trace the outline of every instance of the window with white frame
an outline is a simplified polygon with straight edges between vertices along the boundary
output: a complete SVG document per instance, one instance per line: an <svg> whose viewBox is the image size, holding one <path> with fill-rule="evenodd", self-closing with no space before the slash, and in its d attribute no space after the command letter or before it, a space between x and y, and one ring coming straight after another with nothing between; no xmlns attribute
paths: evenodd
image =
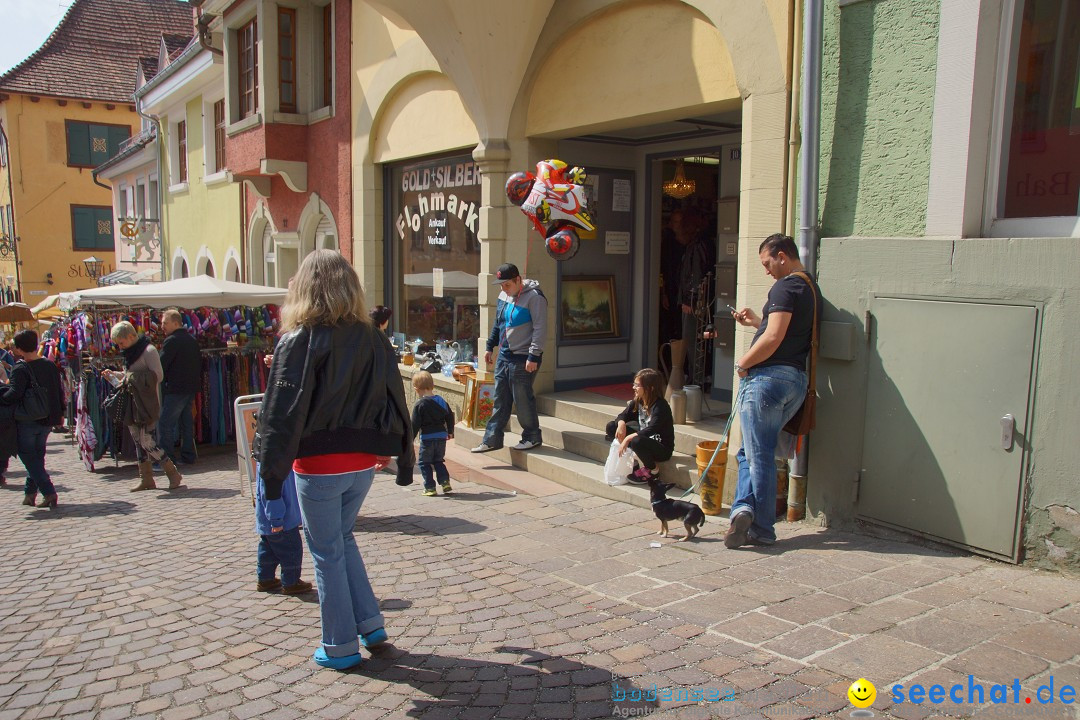
<svg viewBox="0 0 1080 720"><path fill-rule="evenodd" d="M996 218L1044 218L1080 215L1080 0L1016 0L1005 102Z"/></svg>
<svg viewBox="0 0 1080 720"><path fill-rule="evenodd" d="M146 186L144 180L140 179L136 181L135 192L135 217L146 220Z"/></svg>
<svg viewBox="0 0 1080 720"><path fill-rule="evenodd" d="M259 107L258 88L259 79L258 56L258 38L257 19L253 19L241 26L236 32L237 108L237 120L244 119L258 112Z"/></svg>

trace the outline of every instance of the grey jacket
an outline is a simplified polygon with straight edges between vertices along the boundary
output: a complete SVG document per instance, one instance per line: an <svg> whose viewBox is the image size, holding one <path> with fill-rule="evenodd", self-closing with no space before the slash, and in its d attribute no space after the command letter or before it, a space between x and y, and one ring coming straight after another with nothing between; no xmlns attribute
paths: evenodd
<svg viewBox="0 0 1080 720"><path fill-rule="evenodd" d="M160 407L159 386L163 377L163 372L157 348L149 344L140 357L126 371L124 380L133 395L125 414L125 425L154 425L160 417Z"/></svg>
<svg viewBox="0 0 1080 720"><path fill-rule="evenodd" d="M502 351L523 360L527 359L537 363L541 361L545 343L548 303L536 280L526 279L523 283L522 291L515 297L511 297L504 292L500 293L496 310L496 321L489 335L486 346L488 351L494 351L497 346Z"/></svg>

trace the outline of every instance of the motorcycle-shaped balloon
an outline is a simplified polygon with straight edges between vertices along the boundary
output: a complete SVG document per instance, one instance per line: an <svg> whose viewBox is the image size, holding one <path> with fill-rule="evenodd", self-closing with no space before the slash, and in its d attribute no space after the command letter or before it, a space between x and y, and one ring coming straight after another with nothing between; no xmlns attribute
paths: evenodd
<svg viewBox="0 0 1080 720"><path fill-rule="evenodd" d="M586 175L584 168L567 166L562 160L549 159L537 162L536 173L518 172L510 176L505 187L508 198L514 205L519 206L524 214L529 217L537 231L545 237L545 248L549 256L558 261L566 260L574 256L579 249L580 239L574 227L592 231L596 228L589 213L583 185Z"/></svg>

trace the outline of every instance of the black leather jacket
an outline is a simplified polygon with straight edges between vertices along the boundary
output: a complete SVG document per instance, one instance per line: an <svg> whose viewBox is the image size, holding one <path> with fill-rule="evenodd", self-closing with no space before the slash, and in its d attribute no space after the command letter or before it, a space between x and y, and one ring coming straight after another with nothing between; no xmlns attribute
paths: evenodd
<svg viewBox="0 0 1080 720"><path fill-rule="evenodd" d="M298 328L283 335L277 344L257 424L255 446L267 499L279 499L282 485L297 457L353 452L363 452L386 456L398 455L399 472L413 473L414 459L410 414L392 348L386 336L367 322L335 327L323 326Z"/></svg>

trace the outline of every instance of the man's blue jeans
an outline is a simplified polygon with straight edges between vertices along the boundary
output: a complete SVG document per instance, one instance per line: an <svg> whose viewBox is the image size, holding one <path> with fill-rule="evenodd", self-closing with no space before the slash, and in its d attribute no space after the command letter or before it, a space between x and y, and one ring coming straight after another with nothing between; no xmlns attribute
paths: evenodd
<svg viewBox="0 0 1080 720"><path fill-rule="evenodd" d="M36 422L17 422L17 453L27 472L25 483L25 495L32 495L40 491L43 495L52 495L56 492L50 477L45 468L46 448L50 427Z"/></svg>
<svg viewBox="0 0 1080 720"><path fill-rule="evenodd" d="M495 393L493 412L486 426L483 443L493 448L503 447L504 430L509 421L512 407L516 406L518 420L522 427L522 440L540 443L542 438L533 387L537 372L526 372L525 361L509 360L500 352L496 360L495 377Z"/></svg>
<svg viewBox="0 0 1080 720"><path fill-rule="evenodd" d="M322 627L322 644L328 657L344 657L359 653L358 635L367 634L384 626L384 619L371 586L353 532L358 512L372 484L375 473L373 469L329 475L295 475L296 486L308 548L312 556L319 596Z"/></svg>
<svg viewBox="0 0 1080 720"><path fill-rule="evenodd" d="M775 456L779 434L785 424L799 409L806 393L808 379L805 372L790 366L770 366L762 368L751 368L747 377L742 380L741 399L738 409L743 445L737 455L739 470L734 499L730 514L732 518L740 512L749 511L753 518L749 534L766 542L776 540L774 527L777 484Z"/></svg>
<svg viewBox="0 0 1080 720"><path fill-rule="evenodd" d="M194 393L186 394L164 394L162 398L161 413L158 422L158 444L172 461L180 460L188 463L195 462L197 455L194 438L194 426L192 412L192 404L195 397ZM176 444L178 429L181 443L179 459L176 454Z"/></svg>

